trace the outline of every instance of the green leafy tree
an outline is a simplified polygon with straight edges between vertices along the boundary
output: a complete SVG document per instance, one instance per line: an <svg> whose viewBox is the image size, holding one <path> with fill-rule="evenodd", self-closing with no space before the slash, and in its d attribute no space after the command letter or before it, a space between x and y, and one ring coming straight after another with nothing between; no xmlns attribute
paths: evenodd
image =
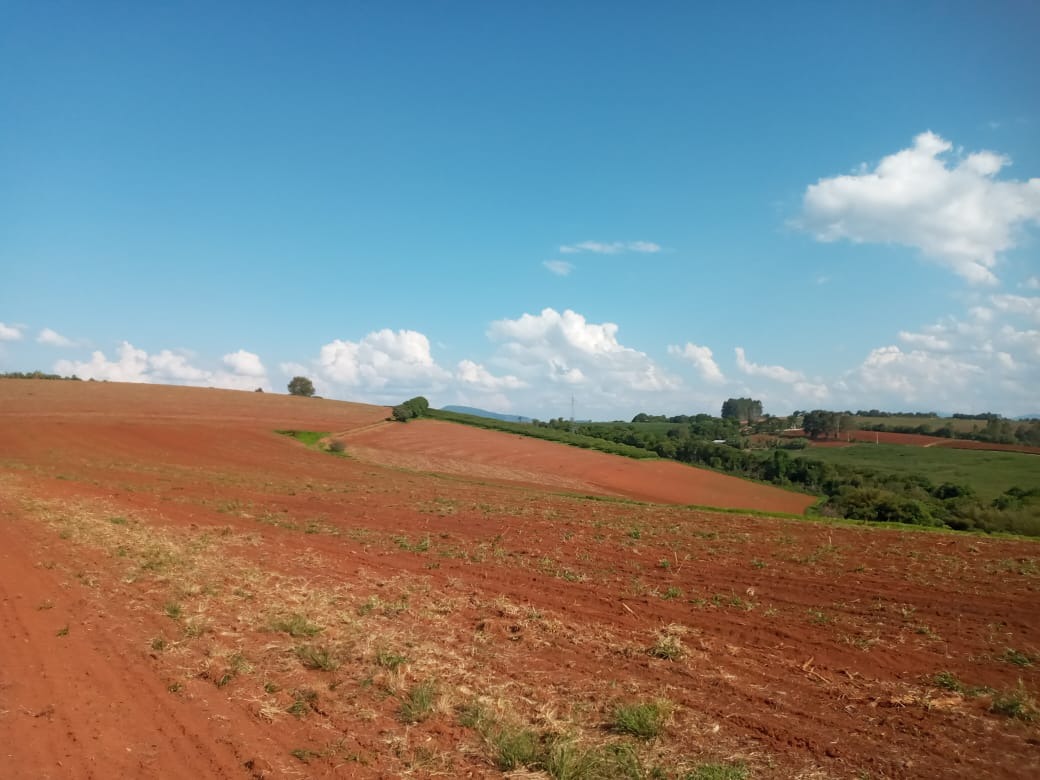
<svg viewBox="0 0 1040 780"><path fill-rule="evenodd" d="M392 419L397 421L406 422L411 419L427 416L429 411L429 405L428 401L425 397L419 396L408 400L392 409Z"/></svg>
<svg viewBox="0 0 1040 780"><path fill-rule="evenodd" d="M839 437L841 433L853 430L855 421L853 416L837 412L822 410L814 410L805 414L802 426L808 436L813 439L832 437Z"/></svg>
<svg viewBox="0 0 1040 780"><path fill-rule="evenodd" d="M297 396L312 397L315 393L315 389L312 381L308 378L301 376L297 376L292 378L288 385L288 390L291 395Z"/></svg>

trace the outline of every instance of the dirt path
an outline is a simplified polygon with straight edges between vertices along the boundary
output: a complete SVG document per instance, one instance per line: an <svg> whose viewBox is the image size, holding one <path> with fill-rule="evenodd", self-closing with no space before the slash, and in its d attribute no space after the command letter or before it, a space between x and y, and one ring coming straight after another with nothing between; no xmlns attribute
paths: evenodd
<svg viewBox="0 0 1040 780"><path fill-rule="evenodd" d="M250 733L249 724L230 718L225 702L186 701L170 693L145 652L126 627L136 621L116 604L107 604L81 582L89 578L90 562L81 560L80 581L48 553L47 540L27 531L10 506L0 505L0 637L3 647L0 668L0 731L5 735L0 750L0 778L18 778L247 777L245 748L265 741Z"/></svg>

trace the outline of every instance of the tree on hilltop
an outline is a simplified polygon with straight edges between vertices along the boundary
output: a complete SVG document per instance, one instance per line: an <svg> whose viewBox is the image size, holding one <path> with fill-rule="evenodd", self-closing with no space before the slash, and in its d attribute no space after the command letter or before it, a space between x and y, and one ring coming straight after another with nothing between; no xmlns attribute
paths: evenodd
<svg viewBox="0 0 1040 780"><path fill-rule="evenodd" d="M288 384L288 390L291 395L297 396L312 397L315 393L315 389L312 381L308 378L301 376L297 376L292 378Z"/></svg>
<svg viewBox="0 0 1040 780"><path fill-rule="evenodd" d="M429 409L429 401L424 397L418 396L392 408L392 419L397 421L406 422L411 419L427 416Z"/></svg>

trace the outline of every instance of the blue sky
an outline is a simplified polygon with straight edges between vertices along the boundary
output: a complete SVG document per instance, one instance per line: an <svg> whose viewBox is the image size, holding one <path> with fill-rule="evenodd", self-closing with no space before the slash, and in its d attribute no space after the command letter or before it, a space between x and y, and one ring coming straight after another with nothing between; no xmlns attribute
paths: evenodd
<svg viewBox="0 0 1040 780"><path fill-rule="evenodd" d="M710 8L691 3L222 3L11 3L0 33L0 370L53 370L104 379L283 390L292 374L307 374L328 397L391 403L422 392L436 405L463 403L543 417L569 414L572 394L583 417L626 418L637 412L715 412L726 397L751 394L773 413L815 407L1040 413L1040 90L1039 9L1033 3L733 3Z"/></svg>

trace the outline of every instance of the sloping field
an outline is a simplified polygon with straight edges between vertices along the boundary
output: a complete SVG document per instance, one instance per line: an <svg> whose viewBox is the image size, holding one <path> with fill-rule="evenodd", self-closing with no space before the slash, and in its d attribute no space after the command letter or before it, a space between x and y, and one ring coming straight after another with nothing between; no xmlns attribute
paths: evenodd
<svg viewBox="0 0 1040 780"><path fill-rule="evenodd" d="M1040 687L1040 547L1030 541L822 524L572 496L523 485L395 468L320 452L270 432L276 428L345 431L379 423L386 410L349 404L192 389L0 381L0 778L128 777L285 778L496 777L527 765L530 777L625 778L660 777L836 778L1035 777L1040 773L1036 697Z"/></svg>
<svg viewBox="0 0 1040 780"><path fill-rule="evenodd" d="M1017 444L1003 444L964 439L956 439L916 434L854 430L842 434L841 440L823 440L814 442L812 446L841 446L851 442L862 442L886 444L894 444L923 447L940 447L950 449L960 449L1017 452L1033 454L1040 454L1040 448Z"/></svg>
<svg viewBox="0 0 1040 780"><path fill-rule="evenodd" d="M710 506L801 514L817 500L812 496L796 493L665 460L640 461L527 437L432 420L422 420L410 423L376 427L343 437L352 452L367 460L425 471L478 476L579 491L632 498L651 502Z"/></svg>

